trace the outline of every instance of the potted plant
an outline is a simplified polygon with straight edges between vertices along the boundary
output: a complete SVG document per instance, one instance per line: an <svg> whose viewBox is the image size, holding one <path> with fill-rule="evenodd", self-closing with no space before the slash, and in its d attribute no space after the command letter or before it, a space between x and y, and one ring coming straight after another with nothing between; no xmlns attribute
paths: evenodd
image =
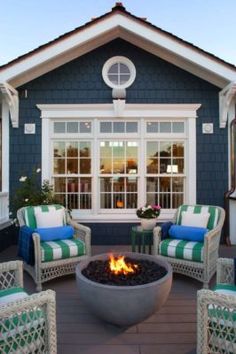
<svg viewBox="0 0 236 354"><path fill-rule="evenodd" d="M154 228L156 224L157 217L160 215L161 207L158 205L145 205L145 206L138 208L136 212L136 215L140 218L141 222L141 226L146 230L150 230Z"/></svg>

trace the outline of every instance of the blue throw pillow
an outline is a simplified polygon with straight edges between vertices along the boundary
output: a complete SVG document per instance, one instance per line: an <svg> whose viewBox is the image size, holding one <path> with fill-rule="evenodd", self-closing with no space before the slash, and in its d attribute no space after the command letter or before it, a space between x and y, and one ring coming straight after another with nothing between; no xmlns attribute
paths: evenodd
<svg viewBox="0 0 236 354"><path fill-rule="evenodd" d="M166 222L162 224L161 227L161 240L167 239L169 236L169 231L170 227L174 224L171 222Z"/></svg>
<svg viewBox="0 0 236 354"><path fill-rule="evenodd" d="M176 239L187 240L185 241L203 242L204 240L204 236L208 231L208 229L206 228L198 227L186 226L176 225L172 225L169 230L169 234L170 238Z"/></svg>
<svg viewBox="0 0 236 354"><path fill-rule="evenodd" d="M49 241L60 240L69 239L73 238L74 232L74 230L72 226L68 225L66 226L57 227L43 228L36 228L35 231L36 232L40 235L40 240L43 241Z"/></svg>

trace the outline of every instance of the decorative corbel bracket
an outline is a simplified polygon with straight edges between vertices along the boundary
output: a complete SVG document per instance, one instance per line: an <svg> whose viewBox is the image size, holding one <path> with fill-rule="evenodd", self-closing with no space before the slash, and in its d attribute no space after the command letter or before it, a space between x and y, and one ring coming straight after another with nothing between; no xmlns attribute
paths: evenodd
<svg viewBox="0 0 236 354"><path fill-rule="evenodd" d="M4 83L0 83L0 91L2 94L4 98L7 103L9 109L12 126L15 128L18 128L19 126L19 98L17 90L15 90L12 86L5 82Z"/></svg>
<svg viewBox="0 0 236 354"><path fill-rule="evenodd" d="M219 102L220 122L220 128L225 128L227 122L228 114L231 103L234 98L236 98L236 82L232 82L226 86L219 94Z"/></svg>
<svg viewBox="0 0 236 354"><path fill-rule="evenodd" d="M115 99L114 101L113 99L114 113L116 117L122 117L124 112L125 108L126 101L123 99Z"/></svg>

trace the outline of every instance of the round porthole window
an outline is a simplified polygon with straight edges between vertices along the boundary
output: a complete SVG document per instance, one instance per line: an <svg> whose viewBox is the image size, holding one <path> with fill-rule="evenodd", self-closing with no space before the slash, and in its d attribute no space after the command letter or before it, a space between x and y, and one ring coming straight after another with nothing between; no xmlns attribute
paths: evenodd
<svg viewBox="0 0 236 354"><path fill-rule="evenodd" d="M104 80L107 85L112 88L124 89L130 86L131 86L135 79L136 75L136 70L134 65L128 58L120 56L117 56L112 58L107 61L106 62L103 67L102 74Z"/></svg>

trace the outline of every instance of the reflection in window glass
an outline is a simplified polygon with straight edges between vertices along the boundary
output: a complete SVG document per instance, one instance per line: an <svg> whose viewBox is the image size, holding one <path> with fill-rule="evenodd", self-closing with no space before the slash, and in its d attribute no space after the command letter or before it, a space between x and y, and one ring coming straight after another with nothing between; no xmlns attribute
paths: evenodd
<svg viewBox="0 0 236 354"><path fill-rule="evenodd" d="M80 122L80 133L91 133L91 123L89 122Z"/></svg>
<svg viewBox="0 0 236 354"><path fill-rule="evenodd" d="M125 132L125 123L123 122L114 122L113 127L114 134L115 133L121 133Z"/></svg>
<svg viewBox="0 0 236 354"><path fill-rule="evenodd" d="M65 133L65 122L54 122L54 133Z"/></svg>
<svg viewBox="0 0 236 354"><path fill-rule="evenodd" d="M184 133L184 122L173 122L172 125L172 129L173 133Z"/></svg>
<svg viewBox="0 0 236 354"><path fill-rule="evenodd" d="M160 122L160 133L171 133L171 122Z"/></svg>
<svg viewBox="0 0 236 354"><path fill-rule="evenodd" d="M70 133L78 133L78 122L68 122L67 125L67 132Z"/></svg>
<svg viewBox="0 0 236 354"><path fill-rule="evenodd" d="M158 133L159 131L159 129L158 122L147 122L146 129L147 133Z"/></svg>
<svg viewBox="0 0 236 354"><path fill-rule="evenodd" d="M111 133L112 131L112 123L110 122L100 122L100 132L103 133Z"/></svg>

